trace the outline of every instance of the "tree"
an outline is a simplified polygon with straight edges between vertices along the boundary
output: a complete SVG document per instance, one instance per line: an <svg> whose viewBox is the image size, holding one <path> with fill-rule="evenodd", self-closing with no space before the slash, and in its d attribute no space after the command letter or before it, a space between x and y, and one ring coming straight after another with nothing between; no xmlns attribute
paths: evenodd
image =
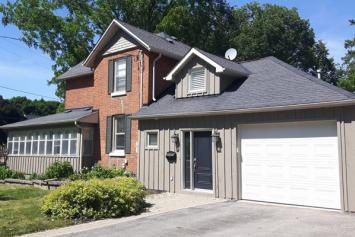
<svg viewBox="0 0 355 237"><path fill-rule="evenodd" d="M3 25L15 25L22 33L22 40L31 47L39 48L49 55L54 61L53 69L55 76L48 83L57 85L56 95L64 99L64 87L63 82L55 79L61 74L84 59L92 49L95 41L105 30L114 17L151 32L164 31L189 45L200 48L215 54L222 56L227 48L236 47L239 53L238 60L250 60L271 55L275 56L297 67L309 72L320 66L325 67L324 72L328 73L332 66L332 60L324 58L328 54L325 45L316 45L314 33L307 20L302 19L298 14L297 10L270 4L260 5L256 3L248 4L240 8L231 7L225 0L132 0L74 0L70 1L66 0L17 0L17 1L0 4L0 11L3 15L2 20ZM327 81L333 82L332 78Z"/></svg>
<svg viewBox="0 0 355 237"><path fill-rule="evenodd" d="M344 63L343 64L343 68L341 76L342 76L341 80L339 80L338 85L343 88L349 91L354 92L355 92L355 36L354 38L350 40L346 40L344 45L347 50L346 55L342 58ZM355 25L355 20L350 20L350 25L353 26Z"/></svg>
<svg viewBox="0 0 355 237"><path fill-rule="evenodd" d="M338 78L337 70L335 66L334 59L329 57L329 53L327 48L325 44L320 40L321 41L316 42L313 49L315 62L313 67L309 69L311 73L315 76L317 76L317 70L320 70L321 78L323 80L331 84L336 85Z"/></svg>
<svg viewBox="0 0 355 237"><path fill-rule="evenodd" d="M223 55L225 51L229 46L229 40L232 27L234 24L234 19L232 13L232 8L223 0L207 0L203 1L183 0L179 0L173 2L169 7L166 14L157 26L157 31L163 31L178 38L181 41L191 46L200 48L215 54Z"/></svg>

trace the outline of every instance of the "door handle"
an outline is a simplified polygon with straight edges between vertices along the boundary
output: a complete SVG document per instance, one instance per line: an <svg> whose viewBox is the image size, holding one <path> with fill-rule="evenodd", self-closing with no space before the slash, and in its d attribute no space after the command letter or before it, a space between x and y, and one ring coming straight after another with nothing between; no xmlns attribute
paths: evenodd
<svg viewBox="0 0 355 237"><path fill-rule="evenodd" d="M193 169L196 170L197 166L197 160L195 157L193 160Z"/></svg>

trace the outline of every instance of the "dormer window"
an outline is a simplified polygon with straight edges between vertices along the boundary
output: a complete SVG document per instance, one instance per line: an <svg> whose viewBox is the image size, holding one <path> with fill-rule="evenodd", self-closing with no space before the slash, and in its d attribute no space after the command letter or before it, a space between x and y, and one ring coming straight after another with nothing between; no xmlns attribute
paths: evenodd
<svg viewBox="0 0 355 237"><path fill-rule="evenodd" d="M206 81L205 68L201 67L194 67L196 68L192 68L190 72L189 89L189 93L198 93L205 92L206 90Z"/></svg>

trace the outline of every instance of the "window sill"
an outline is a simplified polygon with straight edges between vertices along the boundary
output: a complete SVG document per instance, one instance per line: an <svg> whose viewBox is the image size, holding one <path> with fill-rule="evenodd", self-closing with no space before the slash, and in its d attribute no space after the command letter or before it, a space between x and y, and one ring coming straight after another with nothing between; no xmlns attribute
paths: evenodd
<svg viewBox="0 0 355 237"><path fill-rule="evenodd" d="M148 150L159 150L159 147L157 146L146 146L145 149Z"/></svg>
<svg viewBox="0 0 355 237"><path fill-rule="evenodd" d="M117 150L113 151L110 153L109 154L110 157L124 157L125 155L125 150L121 149L123 150Z"/></svg>
<svg viewBox="0 0 355 237"><path fill-rule="evenodd" d="M126 95L126 91L121 91L123 92L113 92L110 94L112 98L113 97L124 96Z"/></svg>

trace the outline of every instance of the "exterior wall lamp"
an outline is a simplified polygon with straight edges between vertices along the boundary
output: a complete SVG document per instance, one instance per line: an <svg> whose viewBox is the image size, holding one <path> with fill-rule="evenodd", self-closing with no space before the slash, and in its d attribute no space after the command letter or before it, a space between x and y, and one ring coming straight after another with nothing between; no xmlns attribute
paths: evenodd
<svg viewBox="0 0 355 237"><path fill-rule="evenodd" d="M214 129L212 132L212 143L215 144L217 152L220 152L222 147L221 139L220 136L220 132L219 134L218 130Z"/></svg>
<svg viewBox="0 0 355 237"><path fill-rule="evenodd" d="M180 144L179 139L179 135L178 134L174 132L174 133L171 137L172 141L175 145L176 149L178 150Z"/></svg>

